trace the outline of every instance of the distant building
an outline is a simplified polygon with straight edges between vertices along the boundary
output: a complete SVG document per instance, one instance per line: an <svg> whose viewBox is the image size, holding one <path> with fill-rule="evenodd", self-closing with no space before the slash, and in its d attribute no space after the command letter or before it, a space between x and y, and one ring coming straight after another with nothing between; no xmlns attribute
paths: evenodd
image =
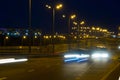
<svg viewBox="0 0 120 80"><path fill-rule="evenodd" d="M104 29L100 27L94 27L96 26L88 27L84 26L77 28L79 27L76 26L72 27L72 31L71 34L75 36L79 36L81 38L98 38L96 37L100 38L105 37L110 37L113 33L114 32L110 32L106 29Z"/></svg>
<svg viewBox="0 0 120 80"><path fill-rule="evenodd" d="M10 36L17 37L25 36L29 36L30 33L30 35L31 36L41 36L42 33L40 29L31 29L31 31L29 32L30 31L26 28L0 28L0 35Z"/></svg>

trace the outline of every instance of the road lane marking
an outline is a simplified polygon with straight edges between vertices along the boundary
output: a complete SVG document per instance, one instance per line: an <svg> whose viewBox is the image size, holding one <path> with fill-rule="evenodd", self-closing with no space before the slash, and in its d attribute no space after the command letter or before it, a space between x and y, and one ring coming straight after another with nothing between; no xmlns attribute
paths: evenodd
<svg viewBox="0 0 120 80"><path fill-rule="evenodd" d="M33 69L29 69L31 70L28 70L28 72L32 72L36 70Z"/></svg>
<svg viewBox="0 0 120 80"><path fill-rule="evenodd" d="M0 78L0 80L4 80L8 78L7 77L4 77Z"/></svg>

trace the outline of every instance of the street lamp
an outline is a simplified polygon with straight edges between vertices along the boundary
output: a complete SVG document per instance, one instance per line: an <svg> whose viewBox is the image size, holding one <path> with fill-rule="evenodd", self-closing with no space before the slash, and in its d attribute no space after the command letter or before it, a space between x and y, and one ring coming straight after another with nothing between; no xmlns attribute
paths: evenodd
<svg viewBox="0 0 120 80"><path fill-rule="evenodd" d="M83 25L86 23L83 21L81 21L80 24Z"/></svg>
<svg viewBox="0 0 120 80"><path fill-rule="evenodd" d="M75 16L77 15L73 14L69 16L68 23L68 48L69 52L71 48L70 40L71 40L70 36L71 38L70 33L71 35L70 30L70 26L71 22L70 24L71 20L72 20L77 17Z"/></svg>
<svg viewBox="0 0 120 80"><path fill-rule="evenodd" d="M75 14L72 14L68 16L68 50L69 52L71 48L70 41L70 33L71 35L70 30L70 26L71 22L70 24L71 20L72 20L77 17L76 16ZM67 17L65 16L67 15L62 15L63 18Z"/></svg>
<svg viewBox="0 0 120 80"><path fill-rule="evenodd" d="M53 18L52 22L53 20L52 25L52 48L53 50L52 49L54 55L54 46L55 48L54 43L54 36L55 30L54 32L55 22L55 10L58 10L62 8L64 6L62 4L58 4L54 6L53 7L49 5L47 5L45 6L49 9L52 9L52 20Z"/></svg>
<svg viewBox="0 0 120 80"><path fill-rule="evenodd" d="M31 53L31 37L30 39L31 35L31 10L32 4L32 0L29 0L29 53Z"/></svg>

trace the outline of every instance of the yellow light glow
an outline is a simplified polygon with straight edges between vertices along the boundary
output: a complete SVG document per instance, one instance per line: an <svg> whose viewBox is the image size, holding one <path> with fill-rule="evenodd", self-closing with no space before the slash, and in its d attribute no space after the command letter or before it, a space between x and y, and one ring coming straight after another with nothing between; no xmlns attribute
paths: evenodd
<svg viewBox="0 0 120 80"><path fill-rule="evenodd" d="M86 23L83 21L79 23L82 25Z"/></svg>
<svg viewBox="0 0 120 80"><path fill-rule="evenodd" d="M63 5L61 4L58 5L61 7L63 7Z"/></svg>
<svg viewBox="0 0 120 80"><path fill-rule="evenodd" d="M34 36L34 38L37 38L37 36Z"/></svg>
<svg viewBox="0 0 120 80"><path fill-rule="evenodd" d="M7 37L6 35L5 39L9 39L8 35Z"/></svg>
<svg viewBox="0 0 120 80"><path fill-rule="evenodd" d="M74 14L75 15L71 15L70 18L73 19L77 16Z"/></svg>
<svg viewBox="0 0 120 80"><path fill-rule="evenodd" d="M22 46L19 46L20 49L22 49Z"/></svg>
<svg viewBox="0 0 120 80"><path fill-rule="evenodd" d="M23 39L26 39L26 36L23 36Z"/></svg>
<svg viewBox="0 0 120 80"><path fill-rule="evenodd" d="M65 35L63 38L66 39Z"/></svg>
<svg viewBox="0 0 120 80"><path fill-rule="evenodd" d="M74 35L74 39L77 39L76 35L75 37Z"/></svg>
<svg viewBox="0 0 120 80"><path fill-rule="evenodd" d="M55 34L54 37L55 38L56 38Z"/></svg>
<svg viewBox="0 0 120 80"><path fill-rule="evenodd" d="M46 39L50 38L48 37L50 36L45 36Z"/></svg>
<svg viewBox="0 0 120 80"><path fill-rule="evenodd" d="M107 32L107 29L104 29L101 31L106 32Z"/></svg>
<svg viewBox="0 0 120 80"><path fill-rule="evenodd" d="M59 9L63 7L63 5L62 4L58 4L56 7L56 9Z"/></svg>
<svg viewBox="0 0 120 80"><path fill-rule="evenodd" d="M77 22L73 22L74 25L77 25Z"/></svg>
<svg viewBox="0 0 120 80"><path fill-rule="evenodd" d="M101 29L99 27L95 29L99 31Z"/></svg>
<svg viewBox="0 0 120 80"><path fill-rule="evenodd" d="M49 36L50 39L52 36Z"/></svg>
<svg viewBox="0 0 120 80"><path fill-rule="evenodd" d="M92 27L92 30L95 30L95 27Z"/></svg>
<svg viewBox="0 0 120 80"><path fill-rule="evenodd" d="M102 31L102 29L99 30Z"/></svg>

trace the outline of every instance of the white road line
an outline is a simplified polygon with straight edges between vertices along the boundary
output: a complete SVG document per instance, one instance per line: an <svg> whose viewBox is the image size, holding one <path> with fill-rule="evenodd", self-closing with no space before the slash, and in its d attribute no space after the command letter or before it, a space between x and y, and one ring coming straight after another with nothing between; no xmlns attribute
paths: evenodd
<svg viewBox="0 0 120 80"><path fill-rule="evenodd" d="M4 77L0 78L0 80L4 80L8 78L7 77Z"/></svg>

